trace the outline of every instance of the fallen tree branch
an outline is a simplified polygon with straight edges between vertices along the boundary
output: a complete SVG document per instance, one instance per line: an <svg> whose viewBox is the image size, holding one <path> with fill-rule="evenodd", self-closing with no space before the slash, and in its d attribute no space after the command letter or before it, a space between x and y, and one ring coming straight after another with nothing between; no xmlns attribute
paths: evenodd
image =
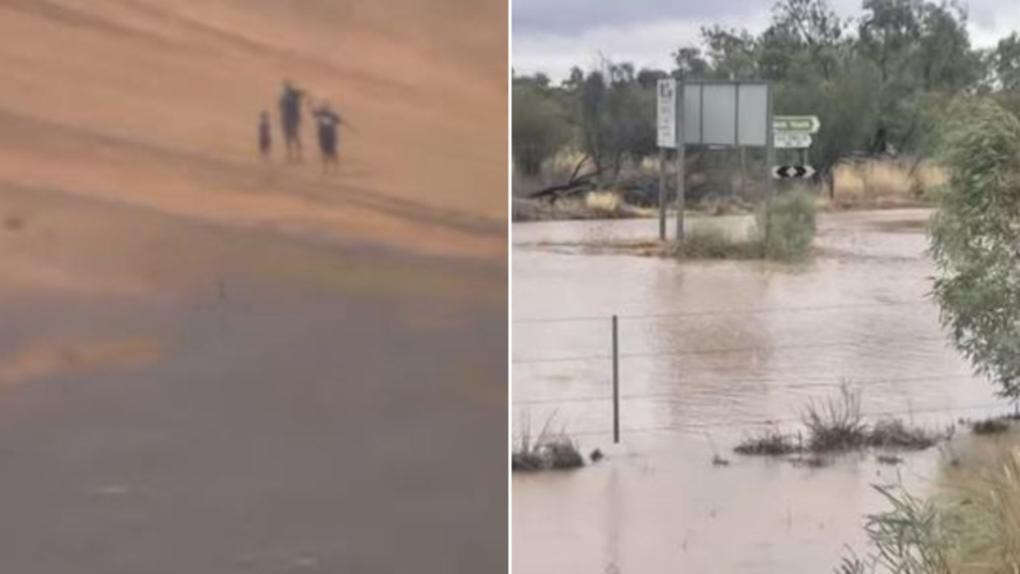
<svg viewBox="0 0 1020 574"><path fill-rule="evenodd" d="M553 201L563 195L569 195L583 191L594 189L594 185L590 180L598 173L591 173L573 180L564 184L559 184L547 187L537 191L530 193L528 197L532 199L537 199L545 197L552 197Z"/></svg>
<svg viewBox="0 0 1020 574"><path fill-rule="evenodd" d="M585 155L576 165L570 177L566 183L549 186L529 194L528 197L534 199L549 197L554 201L561 195L569 195L590 189L594 187L591 180L600 174L601 170L597 170L578 177L578 173L589 159L589 155Z"/></svg>

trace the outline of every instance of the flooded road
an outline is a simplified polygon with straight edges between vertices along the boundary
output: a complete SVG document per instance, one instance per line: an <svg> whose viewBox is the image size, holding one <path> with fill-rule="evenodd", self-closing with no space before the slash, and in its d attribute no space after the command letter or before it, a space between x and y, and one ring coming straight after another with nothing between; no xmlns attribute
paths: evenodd
<svg viewBox="0 0 1020 574"><path fill-rule="evenodd" d="M939 327L936 306L926 298L932 267L925 254L924 209L821 215L817 257L803 265L725 261L678 262L658 258L606 253L605 243L655 238L656 220L519 223L513 227L512 423L517 433L527 424L536 432L550 416L579 440L584 451L601 448L608 459L575 472L512 476L513 566L514 574L617 572L826 572L836 565L847 544L861 546L863 514L883 508L870 483L897 481L923 491L935 475L939 451L903 454L902 466L879 466L871 452L845 456L820 469L732 454L731 447L749 432L770 427L796 432L805 402L833 395L844 378L863 390L863 410L871 420L888 415L935 428L1006 407L995 402L990 384L971 376L968 366L947 345ZM611 315L620 320L621 445L611 444ZM695 219L690 225L725 225L734 233L744 232L748 218ZM710 461L715 452L732 461L728 467L714 467Z"/></svg>

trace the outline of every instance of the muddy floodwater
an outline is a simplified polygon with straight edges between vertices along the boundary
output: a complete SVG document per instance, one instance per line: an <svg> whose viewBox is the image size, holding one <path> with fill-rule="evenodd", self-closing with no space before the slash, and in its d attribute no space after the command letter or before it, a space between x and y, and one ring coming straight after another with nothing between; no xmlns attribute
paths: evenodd
<svg viewBox="0 0 1020 574"><path fill-rule="evenodd" d="M780 572L828 572L836 565L847 544L862 548L864 515L884 507L872 484L899 481L920 493L931 488L939 462L966 431L958 425L954 442L919 453L900 453L902 465L879 465L874 451L834 457L822 468L733 454L732 447L746 434L769 427L796 433L803 404L835 394L843 378L862 389L863 410L871 421L888 415L935 429L1006 408L945 342L935 305L927 298L933 268L925 252L927 210L894 210L821 215L816 257L801 265L785 265L752 261L679 261L614 253L604 247L614 242L656 238L656 220L526 223L513 225L512 294L512 423L516 435L527 425L535 433L553 416L553 429L567 428L586 452L599 447L608 457L579 471L514 475L512 479L513 573ZM619 315L621 414L621 443L611 441L611 315ZM739 234L750 221L745 217L695 218L690 225L722 225ZM715 453L730 461L728 467L711 464Z"/></svg>

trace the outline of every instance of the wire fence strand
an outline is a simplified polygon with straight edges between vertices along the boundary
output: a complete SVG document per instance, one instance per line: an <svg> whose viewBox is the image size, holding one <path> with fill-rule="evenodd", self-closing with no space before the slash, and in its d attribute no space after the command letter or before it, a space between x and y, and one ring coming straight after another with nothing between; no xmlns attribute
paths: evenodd
<svg viewBox="0 0 1020 574"><path fill-rule="evenodd" d="M896 301L853 304L838 304L792 307L771 307L736 309L712 309L695 311L660 313L636 314L618 314L619 319L643 320L663 318L678 318L723 315L740 315L813 312L821 311L895 307L930 306L931 302L923 300L921 301ZM571 316L549 317L525 317L513 319L512 324L536 324L599 321L610 321L611 314L601 316Z"/></svg>
<svg viewBox="0 0 1020 574"><path fill-rule="evenodd" d="M718 354L741 353L769 353L777 351L796 350L802 350L856 346L861 346L860 342L846 341L833 342L764 346L732 347L670 351L620 353L619 358L645 358L691 356ZM612 354L595 354L589 355L564 356L560 357L529 357L512 359L511 364L530 364L599 361L612 360ZM917 342L929 342L944 341L944 337L915 337L910 340Z"/></svg>
<svg viewBox="0 0 1020 574"><path fill-rule="evenodd" d="M737 425L757 427L799 423L803 420L797 416L788 418L770 419L755 421L726 421L703 423L694 423L683 425L668 425L645 427L621 428L621 435L663 432L691 432L722 427L733 427ZM984 404L924 409L914 409L864 412L861 416L868 417L887 417L922 414L957 413L971 411L1007 407L1002 403L988 403ZM579 431L570 431L570 436L589 436L612 435L611 429L603 430L588 429Z"/></svg>

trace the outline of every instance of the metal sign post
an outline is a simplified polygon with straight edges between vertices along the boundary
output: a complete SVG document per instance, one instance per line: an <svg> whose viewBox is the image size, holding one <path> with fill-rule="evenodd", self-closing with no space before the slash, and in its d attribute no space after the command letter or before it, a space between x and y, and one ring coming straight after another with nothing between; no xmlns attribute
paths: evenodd
<svg viewBox="0 0 1020 574"><path fill-rule="evenodd" d="M664 241L666 237L666 170L667 152L665 148L659 148L659 186L658 193L659 215L659 236L660 240Z"/></svg>
<svg viewBox="0 0 1020 574"><path fill-rule="evenodd" d="M612 345L613 367L613 427L614 443L619 443L620 432L619 419L619 368L618 335L618 316L612 315Z"/></svg>
<svg viewBox="0 0 1020 574"><path fill-rule="evenodd" d="M684 109L678 104L678 110L679 121L677 123L676 163L677 185L677 209L676 236L678 244L682 246L682 242L685 236L684 231L685 189L685 152L686 142L684 124Z"/></svg>
<svg viewBox="0 0 1020 574"><path fill-rule="evenodd" d="M774 146L775 130L773 111L772 90L768 89L766 111L767 117L766 124L767 128L766 147L766 159L765 166L767 172L775 161L775 150ZM763 232L764 240L762 244L763 254L763 258L765 256L769 240L770 230L770 208L775 188L774 179L766 172L766 191L764 221L765 228Z"/></svg>

